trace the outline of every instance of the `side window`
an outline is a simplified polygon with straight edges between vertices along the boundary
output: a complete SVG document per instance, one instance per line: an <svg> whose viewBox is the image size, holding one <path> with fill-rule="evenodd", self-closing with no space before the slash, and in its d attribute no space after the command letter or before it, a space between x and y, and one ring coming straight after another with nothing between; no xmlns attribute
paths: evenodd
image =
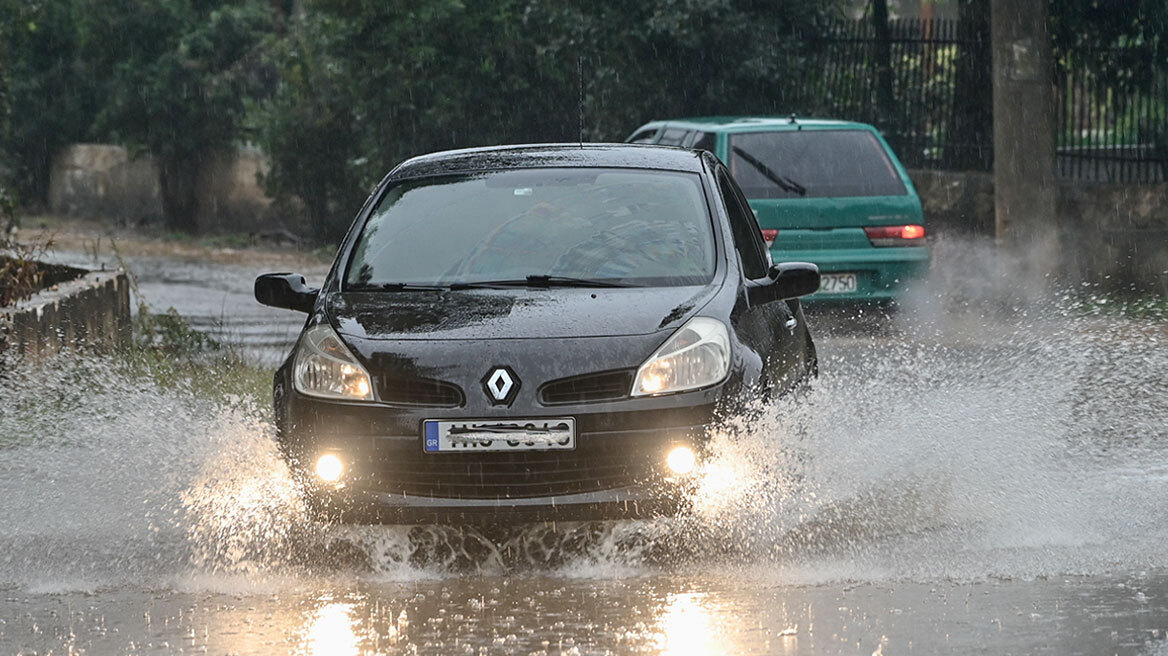
<svg viewBox="0 0 1168 656"><path fill-rule="evenodd" d="M717 177L720 193L725 203L736 248L739 255L745 277L752 279L763 278L767 273L768 265L760 230L756 218L725 169L719 169Z"/></svg>
<svg viewBox="0 0 1168 656"><path fill-rule="evenodd" d="M675 146L681 146L689 132L687 130L679 128L666 128L657 141L658 145Z"/></svg>
<svg viewBox="0 0 1168 656"><path fill-rule="evenodd" d="M716 143L715 134L708 132L696 132L692 143L690 147L696 150L704 150L714 152Z"/></svg>
<svg viewBox="0 0 1168 656"><path fill-rule="evenodd" d="M658 128L654 127L641 130L635 133L626 140L627 143L652 144Z"/></svg>

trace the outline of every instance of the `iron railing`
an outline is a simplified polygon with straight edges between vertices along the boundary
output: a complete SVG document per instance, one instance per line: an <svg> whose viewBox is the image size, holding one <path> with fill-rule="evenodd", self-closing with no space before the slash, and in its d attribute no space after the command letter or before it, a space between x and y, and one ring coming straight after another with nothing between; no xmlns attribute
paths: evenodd
<svg viewBox="0 0 1168 656"><path fill-rule="evenodd" d="M798 113L872 123L878 126L908 168L992 170L992 74L987 33L963 29L956 20L897 19L889 22L889 81L891 101L881 108L875 31L870 21L846 21L829 26L817 40ZM1168 181L1168 62L1155 61L1149 53L1147 68L1138 75L1120 75L1109 62L1139 60L1138 43L1122 53L1066 53L1056 61L1057 169L1063 180L1138 183Z"/></svg>

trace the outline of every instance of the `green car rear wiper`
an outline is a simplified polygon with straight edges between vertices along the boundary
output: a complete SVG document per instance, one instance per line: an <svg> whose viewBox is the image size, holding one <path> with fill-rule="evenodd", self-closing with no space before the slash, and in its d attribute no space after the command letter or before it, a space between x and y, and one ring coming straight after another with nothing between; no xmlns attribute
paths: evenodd
<svg viewBox="0 0 1168 656"><path fill-rule="evenodd" d="M606 288L629 287L633 285L615 281L548 275L530 275L522 279L513 279L460 283L454 283L448 286L451 290L482 288L529 287L579 287Z"/></svg>
<svg viewBox="0 0 1168 656"><path fill-rule="evenodd" d="M753 167L760 173L785 191L797 194L801 196L805 196L807 191L804 186L787 177L781 175L775 172L765 164L743 149L738 146L733 146L732 151Z"/></svg>

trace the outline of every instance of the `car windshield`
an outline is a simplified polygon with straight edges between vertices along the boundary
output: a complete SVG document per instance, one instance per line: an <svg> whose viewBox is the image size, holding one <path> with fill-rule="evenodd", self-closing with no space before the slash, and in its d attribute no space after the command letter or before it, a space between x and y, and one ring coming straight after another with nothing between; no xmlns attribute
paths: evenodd
<svg viewBox="0 0 1168 656"><path fill-rule="evenodd" d="M733 175L748 198L795 198L884 196L905 195L907 191L894 165L875 135L866 130L791 130L785 131L745 133L730 135L730 165Z"/></svg>
<svg viewBox="0 0 1168 656"><path fill-rule="evenodd" d="M402 284L442 286L547 277L648 286L670 286L705 283L712 278L715 263L712 223L698 175L688 173L627 169L551 168L487 172L413 180L394 185L384 194L361 233L344 279L350 288L382 287Z"/></svg>

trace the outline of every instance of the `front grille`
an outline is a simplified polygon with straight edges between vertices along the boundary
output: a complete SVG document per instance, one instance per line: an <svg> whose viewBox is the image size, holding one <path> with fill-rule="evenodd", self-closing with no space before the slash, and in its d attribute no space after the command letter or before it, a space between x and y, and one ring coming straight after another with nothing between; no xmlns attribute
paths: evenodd
<svg viewBox="0 0 1168 656"><path fill-rule="evenodd" d="M638 438L636 447L578 449L571 451L548 451L511 453L427 454L420 451L405 452L398 450L377 457L376 471L364 472L365 485L381 491L406 495L451 498L485 499L537 497L599 491L651 481L661 473L669 440Z"/></svg>
<svg viewBox="0 0 1168 656"><path fill-rule="evenodd" d="M378 397L385 402L406 405L436 407L460 407L463 403L463 395L461 389L456 385L432 379L402 376L383 376L377 378Z"/></svg>
<svg viewBox="0 0 1168 656"><path fill-rule="evenodd" d="M544 385L540 390L541 403L547 405L596 402L621 399L628 395L632 384L633 375L631 371L626 370L591 374L553 381Z"/></svg>

